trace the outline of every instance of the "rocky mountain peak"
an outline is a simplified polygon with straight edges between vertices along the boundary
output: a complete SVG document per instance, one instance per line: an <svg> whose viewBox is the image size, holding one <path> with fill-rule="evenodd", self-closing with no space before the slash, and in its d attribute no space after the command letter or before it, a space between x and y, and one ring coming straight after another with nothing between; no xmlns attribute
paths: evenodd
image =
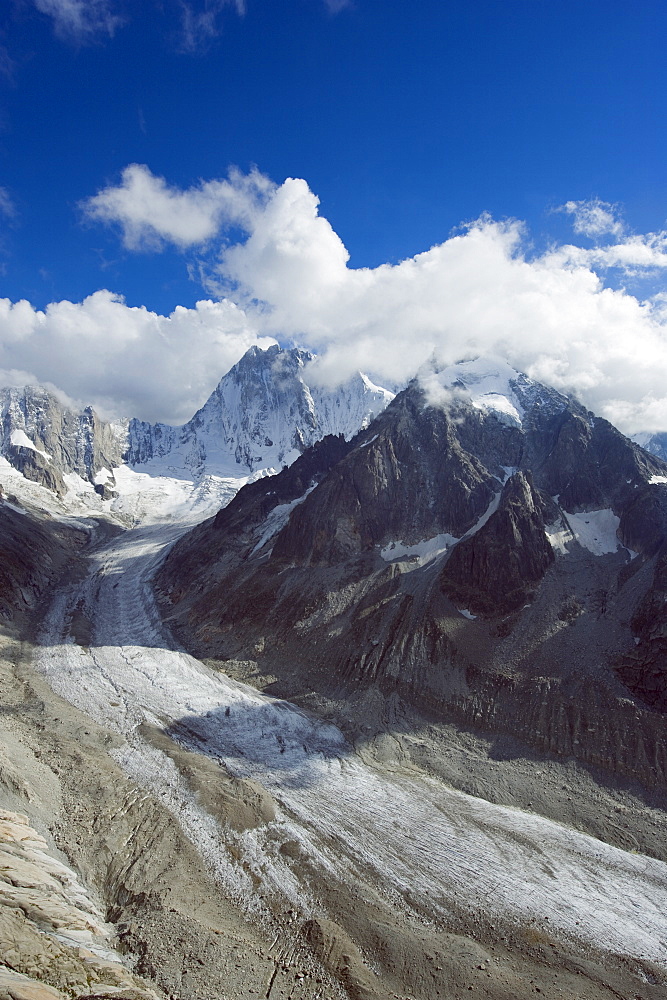
<svg viewBox="0 0 667 1000"><path fill-rule="evenodd" d="M312 458L317 476L295 475L310 451L270 482L241 489L231 508L177 543L157 576L158 590L172 625L199 655L257 661L259 673L277 677L276 690L319 688L329 694L374 688L478 726L488 719L540 747L550 726L523 718L524 704L539 714L543 700L536 677L549 677L554 719L564 712L574 720L569 730L549 736L549 748L567 754L585 753L575 732L587 711L603 733L600 704L622 729L628 724L628 687L620 688L616 668L619 653L637 650L623 677L630 677L663 654L664 638L649 627L662 604L665 574L655 568L667 543L667 467L578 403L507 368L468 362L459 370L421 374L357 436ZM612 761L603 737L586 745L585 760L599 763ZM594 702L570 706L571 692L590 684ZM654 748L655 728L646 716L646 744ZM657 668L654 688L664 691L664 672ZM632 768L632 762L613 760L614 768Z"/></svg>
<svg viewBox="0 0 667 1000"><path fill-rule="evenodd" d="M60 401L54 393L41 386L26 386L21 388L5 388L0 390L0 419L2 423L1 452L10 464L25 476L60 494L66 493L64 477L71 472L92 484L103 469L111 469L121 463L125 445L125 425L102 421L90 406L79 412Z"/></svg>
<svg viewBox="0 0 667 1000"><path fill-rule="evenodd" d="M315 356L300 348L284 349L274 345L265 350L253 346L221 380L204 404L185 425L152 424L135 419L111 424L101 419L89 405L78 413L42 386L0 390L1 440L2 455L21 473L63 496L67 490L64 476L73 473L90 483L106 499L116 496L113 469L125 464L158 476L174 476L200 481L207 475L241 480L249 474L276 471L293 462L303 451L328 434L341 435L348 440L385 408L394 395L376 385L359 372L340 387L327 388L313 380Z"/></svg>
<svg viewBox="0 0 667 1000"><path fill-rule="evenodd" d="M340 386L329 389L312 380L314 357L310 352L297 348L287 349L274 345L265 350L252 347L222 379L202 408L184 426L150 425L135 420L130 423L127 459L130 464L142 464L171 455L172 464L179 461L194 474L240 466L252 473L262 468L275 470L290 464L308 447L328 434L341 434L348 439L382 410L393 397L392 393L377 386L359 373Z"/></svg>

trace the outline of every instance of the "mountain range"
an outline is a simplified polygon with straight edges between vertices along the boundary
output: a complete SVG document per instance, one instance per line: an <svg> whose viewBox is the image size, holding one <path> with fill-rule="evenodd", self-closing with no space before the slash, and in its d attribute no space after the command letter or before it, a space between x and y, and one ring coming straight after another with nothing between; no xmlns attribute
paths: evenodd
<svg viewBox="0 0 667 1000"><path fill-rule="evenodd" d="M664 912L667 908L667 467L657 436L642 447L576 401L491 357L428 365L396 396L360 373L342 386L327 389L309 352L276 347L248 352L221 381L204 406L184 426L103 420L40 385L1 390L0 497L0 830L0 1000L214 1000L245 995L327 1000L483 996L491 1000L635 997L660 1000L667 983ZM57 868L60 849L72 868Z"/></svg>
<svg viewBox="0 0 667 1000"><path fill-rule="evenodd" d="M265 351L253 348L226 374L202 408L184 425L151 424L135 419L112 422L102 421L89 406L80 412L60 402L54 393L38 385L0 390L0 414L2 421L1 455L20 473L63 495L73 486L65 480L71 473L92 484L103 498L112 499L117 490L113 470L124 464L157 475L171 474L196 480L206 475L246 477L263 470L277 471L326 434L341 434L349 438L381 411L394 396L359 373L342 386L330 390L306 379L314 355L300 349L282 349L274 345Z"/></svg>

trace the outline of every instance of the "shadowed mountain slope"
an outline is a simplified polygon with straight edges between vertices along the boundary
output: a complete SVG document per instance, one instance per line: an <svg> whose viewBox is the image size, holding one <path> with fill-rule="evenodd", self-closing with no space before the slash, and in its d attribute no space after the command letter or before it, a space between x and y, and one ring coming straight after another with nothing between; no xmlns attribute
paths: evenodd
<svg viewBox="0 0 667 1000"><path fill-rule="evenodd" d="M313 692L340 699L371 688L387 699L397 695L428 715L512 735L542 751L570 757L654 784L663 784L667 770L660 667L665 633L652 625L662 596L666 531L667 466L574 401L494 362L473 362L421 377L349 444L329 437L276 477L243 488L228 507L183 538L171 552L155 580L165 616L184 643L200 657L256 662L256 676L273 678L269 689L292 698Z"/></svg>

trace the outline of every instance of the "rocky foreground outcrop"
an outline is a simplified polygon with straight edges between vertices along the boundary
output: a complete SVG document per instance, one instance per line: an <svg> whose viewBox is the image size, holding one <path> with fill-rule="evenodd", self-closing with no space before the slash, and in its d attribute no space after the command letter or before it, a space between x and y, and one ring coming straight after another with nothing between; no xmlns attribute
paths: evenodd
<svg viewBox="0 0 667 1000"><path fill-rule="evenodd" d="M127 970L110 944L111 930L71 869L53 856L45 839L32 828L24 814L0 810L0 1000L93 1000L158 1000L158 994Z"/></svg>
<svg viewBox="0 0 667 1000"><path fill-rule="evenodd" d="M278 476L243 489L226 509L178 542L155 580L164 615L187 647L201 657L256 663L255 676L272 678L268 689L292 698L318 692L342 701L362 690L380 691L386 700L396 695L421 711L495 733L507 733L535 748L662 786L667 775L663 719L652 710L661 707L665 680L658 667L647 684L646 649L660 661L664 638L654 622L663 595L660 556L667 530L667 466L572 400L517 375L510 383L512 405L498 404L498 393L472 402L463 391L450 392L445 404L434 402L422 383L414 383L349 444L330 438Z"/></svg>

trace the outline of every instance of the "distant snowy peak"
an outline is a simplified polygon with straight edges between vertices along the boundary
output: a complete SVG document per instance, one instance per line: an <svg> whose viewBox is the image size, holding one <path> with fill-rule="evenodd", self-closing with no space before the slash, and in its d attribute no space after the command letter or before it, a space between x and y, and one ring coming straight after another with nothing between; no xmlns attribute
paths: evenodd
<svg viewBox="0 0 667 1000"><path fill-rule="evenodd" d="M642 432L633 436L632 440L650 453L667 462L667 433L663 432Z"/></svg>
<svg viewBox="0 0 667 1000"><path fill-rule="evenodd" d="M467 398L473 407L487 414L492 414L501 422L511 426L521 427L527 411L538 405L541 409L557 412L564 409L568 403L567 397L552 389L532 380L501 359L490 357L479 357L472 360L459 362L439 370L433 362L421 369L418 378L430 405L441 405L450 402L458 396Z"/></svg>
<svg viewBox="0 0 667 1000"><path fill-rule="evenodd" d="M164 458L196 475L237 465L252 473L261 468L278 469L294 460L308 447L328 434L342 434L348 439L364 427L393 400L393 393L374 385L365 375L358 373L340 387L329 389L315 382L316 360L310 352L298 348L284 349L275 345L265 350L252 347L223 378L202 408L182 428L132 421L129 426L128 463L138 465Z"/></svg>
<svg viewBox="0 0 667 1000"><path fill-rule="evenodd" d="M168 479L178 494L187 486L214 508L222 488L227 499L246 479L273 473L297 459L307 448L329 434L351 438L386 407L394 395L376 385L359 372L340 387L328 389L315 380L317 360L307 351L274 347L264 351L253 347L222 379L203 407L183 427L149 423L135 419L109 423L101 420L90 406L78 412L42 385L0 389L0 463L62 497L86 489L95 503L93 492L105 500L114 501L125 488L136 490L138 481L129 484L123 470L143 475L145 480L158 478L165 488Z"/></svg>
<svg viewBox="0 0 667 1000"><path fill-rule="evenodd" d="M112 424L101 420L89 406L79 412L63 404L52 392L41 386L0 388L0 452L10 465L25 476L62 495L66 489L63 477L73 472L92 484L102 468L110 468L121 463L126 444L126 425L122 423Z"/></svg>

